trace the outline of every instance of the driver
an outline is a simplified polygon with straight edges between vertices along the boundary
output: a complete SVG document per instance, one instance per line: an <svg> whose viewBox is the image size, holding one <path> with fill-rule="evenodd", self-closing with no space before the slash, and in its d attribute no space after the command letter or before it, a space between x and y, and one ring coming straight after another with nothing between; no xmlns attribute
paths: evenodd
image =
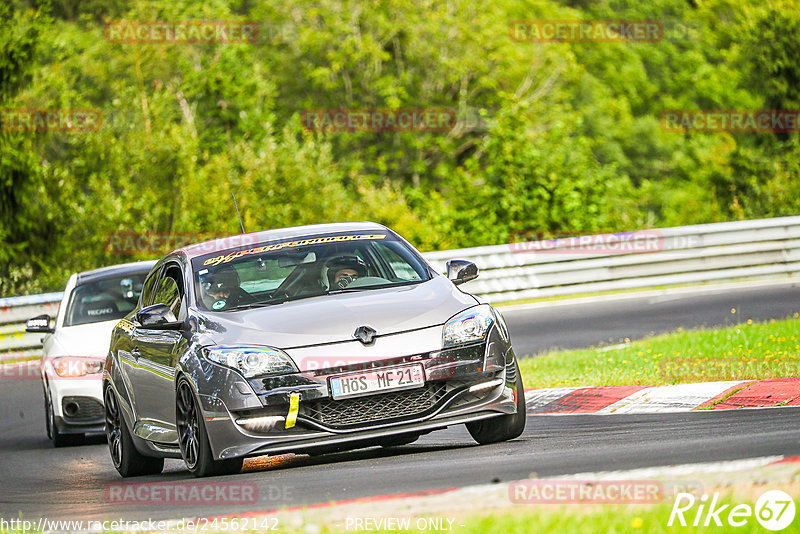
<svg viewBox="0 0 800 534"><path fill-rule="evenodd" d="M206 289L206 293L212 300L210 308L215 310L228 309L244 304L253 302L253 297L240 287L240 280L236 269L232 267L224 267L210 274L208 279L211 285Z"/></svg>
<svg viewBox="0 0 800 534"><path fill-rule="evenodd" d="M353 255L345 255L332 258L326 262L328 286L330 290L343 289L358 278L367 276L367 267L363 260L357 256Z"/></svg>

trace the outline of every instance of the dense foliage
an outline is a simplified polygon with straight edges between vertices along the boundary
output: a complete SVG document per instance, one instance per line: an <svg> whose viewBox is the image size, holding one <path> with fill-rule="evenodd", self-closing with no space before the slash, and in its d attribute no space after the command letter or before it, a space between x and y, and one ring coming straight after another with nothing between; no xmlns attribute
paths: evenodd
<svg viewBox="0 0 800 534"><path fill-rule="evenodd" d="M391 225L423 250L502 243L524 233L613 231L793 214L800 208L800 150L797 133L672 133L661 128L660 115L666 109L800 109L800 10L795 2L752 3L745 0L500 0L492 2L417 0L172 0L6 0L0 7L0 109L99 109L103 127L91 132L0 132L0 296L59 289L69 272L157 255L150 251L122 255L108 246L109 236L124 231L147 233L236 233L239 226L230 196L235 191L247 230L320 222L367 219ZM457 110L458 125L447 132L313 132L301 126L303 110L330 108L444 108ZM118 20L249 20L259 24L259 37L253 44L117 44L104 36L105 23ZM655 19L664 25L663 39L650 43L526 43L510 39L509 22L520 19Z"/></svg>

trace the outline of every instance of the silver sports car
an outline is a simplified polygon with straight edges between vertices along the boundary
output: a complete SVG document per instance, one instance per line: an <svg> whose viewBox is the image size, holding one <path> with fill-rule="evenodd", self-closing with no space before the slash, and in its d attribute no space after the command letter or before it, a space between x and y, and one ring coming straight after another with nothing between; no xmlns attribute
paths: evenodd
<svg viewBox="0 0 800 534"><path fill-rule="evenodd" d="M252 233L229 249L215 241L179 249L161 258L146 278L138 306L115 326L103 374L106 428L111 458L122 477L161 472L165 458L182 458L190 471L197 476L238 472L245 457L288 452L315 454L371 446L405 445L434 430L463 423L479 444L513 439L522 433L525 425L524 389L506 325L498 311L455 287L478 276L475 264L461 260L448 261L446 277L435 272L411 245L388 228L374 223L344 223L298 227Z"/></svg>

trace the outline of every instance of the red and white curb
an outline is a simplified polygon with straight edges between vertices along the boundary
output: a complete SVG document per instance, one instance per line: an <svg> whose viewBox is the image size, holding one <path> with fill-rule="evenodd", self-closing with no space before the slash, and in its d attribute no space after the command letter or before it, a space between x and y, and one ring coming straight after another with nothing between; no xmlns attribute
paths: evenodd
<svg viewBox="0 0 800 534"><path fill-rule="evenodd" d="M649 387L641 386L564 387L560 388L526 390L527 413L541 415L594 414L635 414L681 412L703 409L713 410L786 406L800 406L800 378L781 378L783 379L707 382Z"/></svg>

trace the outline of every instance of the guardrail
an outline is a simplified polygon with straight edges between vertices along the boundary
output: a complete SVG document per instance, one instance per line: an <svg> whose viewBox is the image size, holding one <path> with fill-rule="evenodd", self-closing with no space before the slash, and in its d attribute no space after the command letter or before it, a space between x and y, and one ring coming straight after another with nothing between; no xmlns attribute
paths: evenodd
<svg viewBox="0 0 800 534"><path fill-rule="evenodd" d="M491 302L663 285L797 276L800 271L800 217L779 218L720 223L538 241L424 253L425 258L440 272L444 272L447 259L466 259L475 262L481 270L479 278L460 287ZM38 355L42 335L24 333L24 321L33 316L45 313L55 316L63 293L48 294L0 299L0 363Z"/></svg>
<svg viewBox="0 0 800 534"><path fill-rule="evenodd" d="M57 313L63 292L7 298L0 298L0 363L29 358L40 354L42 334L25 333L25 323L29 318L46 313L54 317Z"/></svg>
<svg viewBox="0 0 800 534"><path fill-rule="evenodd" d="M456 258L474 261L480 268L479 278L462 286L464 290L480 296L490 302L674 284L771 278L796 276L800 270L800 217L780 218L719 223L525 243L520 243L427 253L426 258L441 272L447 259Z"/></svg>

